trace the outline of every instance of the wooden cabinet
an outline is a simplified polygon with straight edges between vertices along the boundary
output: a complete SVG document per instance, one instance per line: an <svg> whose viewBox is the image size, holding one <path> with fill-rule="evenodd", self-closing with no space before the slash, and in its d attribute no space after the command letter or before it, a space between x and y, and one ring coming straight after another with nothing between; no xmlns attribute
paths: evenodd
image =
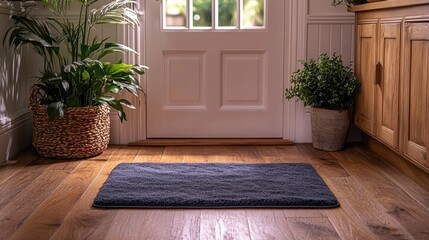
<svg viewBox="0 0 429 240"><path fill-rule="evenodd" d="M355 124L368 133L374 136L374 96L375 80L377 39L376 35L377 24L372 23L357 24L356 54L355 69L356 76L361 82L361 91L357 99L355 114Z"/></svg>
<svg viewBox="0 0 429 240"><path fill-rule="evenodd" d="M402 1L393 0L383 2L360 5L350 9L356 12L356 34L355 69L356 75L362 84L362 89L356 103L355 118L355 124L373 138L384 144L410 162L429 173L429 158L427 150L429 143L429 13L429 1L416 0Z"/></svg>
<svg viewBox="0 0 429 240"><path fill-rule="evenodd" d="M428 95L429 91L429 21L418 23L405 23L404 37L403 66L402 84L403 94L401 99L403 104L401 118L402 140L402 152L408 157L429 168L429 162L427 150L429 141L429 99Z"/></svg>
<svg viewBox="0 0 429 240"><path fill-rule="evenodd" d="M401 39L400 22L391 20L385 21L382 19L372 19L357 23L356 58L356 62L355 69L357 77L361 82L362 86L361 92L357 99L355 115L355 124L363 130L387 144L394 149L398 149L399 133L398 129L399 125L398 104L400 76L400 43Z"/></svg>
<svg viewBox="0 0 429 240"><path fill-rule="evenodd" d="M399 106L400 63L401 45L400 46L401 38L400 23L396 22L388 22L380 21L379 27L378 44L378 62L376 66L375 107L375 123L375 136L398 151L399 129L399 116L398 112Z"/></svg>

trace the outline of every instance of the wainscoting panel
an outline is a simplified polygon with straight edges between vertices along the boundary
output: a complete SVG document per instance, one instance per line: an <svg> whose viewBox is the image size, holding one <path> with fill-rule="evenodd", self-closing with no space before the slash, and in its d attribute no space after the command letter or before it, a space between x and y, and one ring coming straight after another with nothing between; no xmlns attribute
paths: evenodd
<svg viewBox="0 0 429 240"><path fill-rule="evenodd" d="M26 147L30 145L32 137L32 117L28 110L25 109L15 114L10 118L5 118L1 119L2 123L0 127L0 165L6 164L13 156Z"/></svg>
<svg viewBox="0 0 429 240"><path fill-rule="evenodd" d="M307 39L307 58L317 58L319 54L323 52L327 53L331 55L335 53L343 56L344 63L348 64L352 62L354 54L354 23L315 23L313 22L308 24Z"/></svg>

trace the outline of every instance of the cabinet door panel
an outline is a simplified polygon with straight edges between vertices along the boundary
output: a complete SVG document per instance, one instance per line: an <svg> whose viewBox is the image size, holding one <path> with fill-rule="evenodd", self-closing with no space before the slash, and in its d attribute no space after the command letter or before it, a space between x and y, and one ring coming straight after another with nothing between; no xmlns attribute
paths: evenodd
<svg viewBox="0 0 429 240"><path fill-rule="evenodd" d="M378 138L395 149L398 149L398 124L399 120L398 111L398 105L400 69L400 23L380 23L379 50L379 59L381 71L380 79L377 83L376 88L376 134Z"/></svg>
<svg viewBox="0 0 429 240"><path fill-rule="evenodd" d="M429 30L429 23L412 23L406 25L405 35L404 54L405 62L404 60L403 94L404 112L402 121L403 139L404 141L402 150L404 154L418 163L427 166L427 150L429 139L429 113L428 109L429 103L429 98L427 95L429 91Z"/></svg>
<svg viewBox="0 0 429 240"><path fill-rule="evenodd" d="M355 124L368 133L374 134L374 97L375 77L376 55L376 48L377 44L376 35L376 24L362 24L357 26L356 53L356 59L355 72L362 85L361 90L356 102L355 119Z"/></svg>

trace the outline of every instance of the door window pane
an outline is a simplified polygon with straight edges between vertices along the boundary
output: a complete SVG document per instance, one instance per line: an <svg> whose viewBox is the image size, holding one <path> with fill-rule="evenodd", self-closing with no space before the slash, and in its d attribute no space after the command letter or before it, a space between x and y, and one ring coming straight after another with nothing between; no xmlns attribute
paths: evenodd
<svg viewBox="0 0 429 240"><path fill-rule="evenodd" d="M196 27L211 27L212 25L212 0L193 0L193 11L192 18L193 26Z"/></svg>
<svg viewBox="0 0 429 240"><path fill-rule="evenodd" d="M264 25L264 8L265 8L264 4L265 0L243 0L243 8L242 15L243 23L243 27L249 28L256 27L263 27Z"/></svg>
<svg viewBox="0 0 429 240"><path fill-rule="evenodd" d="M237 0L218 0L218 26L223 27L236 27L237 25Z"/></svg>
<svg viewBox="0 0 429 240"><path fill-rule="evenodd" d="M164 23L166 27L186 27L186 24L187 0L165 0L164 13L165 19L165 23Z"/></svg>
<svg viewBox="0 0 429 240"><path fill-rule="evenodd" d="M167 29L238 29L259 29L265 27L265 8L266 0L162 0L163 6L163 27Z"/></svg>

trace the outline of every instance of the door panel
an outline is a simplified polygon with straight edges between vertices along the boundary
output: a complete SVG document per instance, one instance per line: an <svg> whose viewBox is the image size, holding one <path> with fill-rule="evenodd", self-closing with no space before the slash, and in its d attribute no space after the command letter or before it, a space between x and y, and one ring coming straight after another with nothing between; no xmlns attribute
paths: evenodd
<svg viewBox="0 0 429 240"><path fill-rule="evenodd" d="M266 105L267 93L266 91L267 81L265 65L266 61L264 52L256 53L258 52L224 52L222 55L222 75L221 86L222 84L221 95L222 99L220 109L223 110L240 110L245 108L266 110Z"/></svg>
<svg viewBox="0 0 429 240"><path fill-rule="evenodd" d="M251 29L162 29L161 16L161 1L146 1L147 34L146 38L147 50L147 64L150 68L147 75L147 138L205 138L209 137L236 138L260 137L281 138L283 121L283 71L284 1L266 1L265 28Z"/></svg>
<svg viewBox="0 0 429 240"><path fill-rule="evenodd" d="M204 69L205 53L196 51L184 51L180 52L174 51L165 51L163 54L163 63L162 82L161 86L164 88L160 90L165 94L164 96L164 108L173 110L186 109L206 109L205 101L206 97L205 87L207 79L205 77L206 75Z"/></svg>

